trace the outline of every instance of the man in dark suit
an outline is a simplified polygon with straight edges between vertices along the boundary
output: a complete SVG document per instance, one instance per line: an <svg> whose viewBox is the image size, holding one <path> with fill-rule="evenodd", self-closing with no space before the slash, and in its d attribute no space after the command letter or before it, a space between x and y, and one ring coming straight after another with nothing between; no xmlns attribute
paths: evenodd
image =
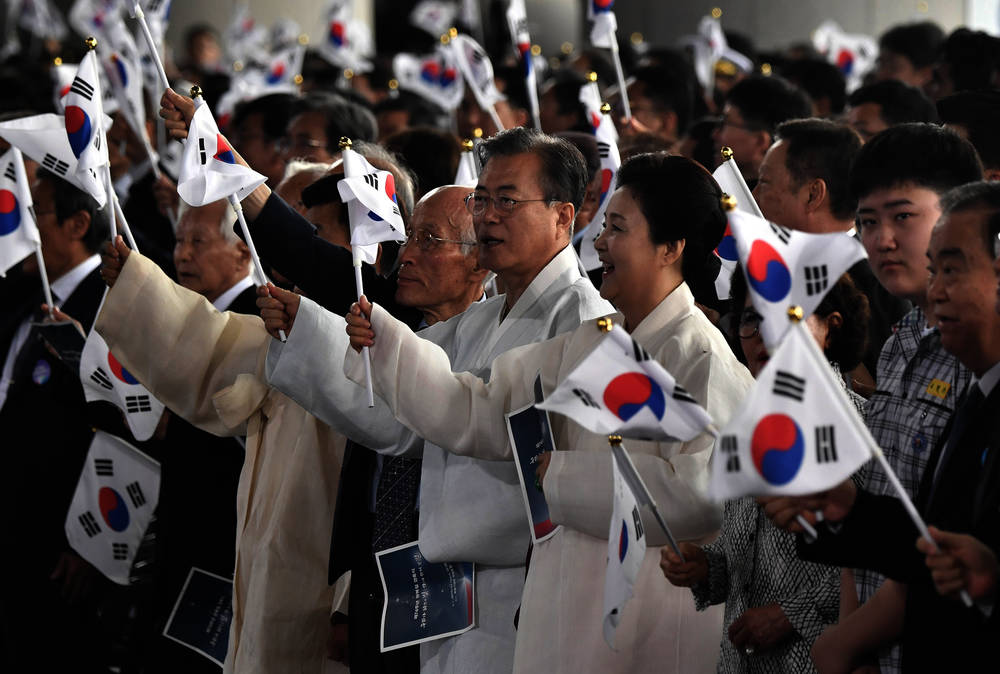
<svg viewBox="0 0 1000 674"><path fill-rule="evenodd" d="M232 438L220 438L198 429L167 410L161 423L161 483L156 522L157 582L156 621L162 629L192 567L227 577L232 576L235 563L237 486L244 459L244 449ZM232 232L235 215L224 199L200 207L182 208L177 229L173 260L181 285L202 295L220 311L256 314L256 292L250 272L250 256L247 246ZM219 668L207 659L160 636L149 663L152 671L216 672Z"/></svg>
<svg viewBox="0 0 1000 674"><path fill-rule="evenodd" d="M9 514L3 535L7 542L0 566L0 668L4 671L29 671L36 668L41 656L52 668L90 672L105 664L108 644L97 631L96 611L110 584L70 549L64 535L64 521L96 426L105 428L121 426L116 409L107 403L86 403L78 372L49 351L35 322L45 318L38 308L44 299L38 283L0 321L0 358L4 364L0 381L0 434L3 438L4 466L0 474L0 508ZM41 167L32 188L44 260L55 303L80 321L86 331L92 325L105 288L99 273L98 247L107 237L107 221L91 197ZM26 273L38 275L34 256L24 262Z"/></svg>
<svg viewBox="0 0 1000 674"><path fill-rule="evenodd" d="M942 441L933 452L915 502L927 522L948 531L970 534L995 551L1000 550L1000 430L996 420L1000 412L1000 315L995 310L997 285L992 267L996 252L990 233L993 221L1000 216L1000 185L982 182L957 187L942 198L942 216L933 232L928 251L931 275L927 294L938 323L943 347L955 355L974 375ZM992 606L968 606L937 594L923 555L913 546L918 533L899 499L858 491L849 480L830 491L813 497L767 499L766 511L779 526L801 530L793 521L798 513L815 521L812 511L822 510L827 522L836 522L812 544L800 541L799 552L803 558L844 566L871 568L908 585L902 642L904 668L967 670L993 657L995 646L989 635Z"/></svg>

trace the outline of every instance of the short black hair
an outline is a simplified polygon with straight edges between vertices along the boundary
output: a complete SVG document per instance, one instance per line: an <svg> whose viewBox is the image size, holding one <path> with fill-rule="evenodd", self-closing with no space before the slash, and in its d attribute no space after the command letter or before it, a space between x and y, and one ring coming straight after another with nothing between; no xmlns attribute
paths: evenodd
<svg viewBox="0 0 1000 674"><path fill-rule="evenodd" d="M714 305L717 298L714 283L719 267L718 259L713 252L721 240L726 229L727 217L721 203L722 190L707 169L691 159L662 152L635 155L623 163L617 175L617 188L627 188L648 222L651 242L656 245L685 239L681 270L684 278L698 301L704 304Z"/></svg>
<svg viewBox="0 0 1000 674"><path fill-rule="evenodd" d="M583 75L574 70L564 69L555 72L545 84L547 91L551 92L556 102L559 115L566 115L573 114L576 118L572 126L567 130L593 133L592 128L587 118L587 111L580 99L580 91L587 82Z"/></svg>
<svg viewBox="0 0 1000 674"><path fill-rule="evenodd" d="M572 203L577 212L582 204L587 184L587 168L584 158L578 149L566 140L548 135L534 129L515 127L500 132L481 143L477 149L483 170L494 157L506 157L528 153L535 154L541 160L542 180L541 188L546 199Z"/></svg>
<svg viewBox="0 0 1000 674"><path fill-rule="evenodd" d="M495 79L503 82L503 95L508 99L508 103L512 108L524 110L529 110L530 106L526 84L524 76L520 66L511 65L507 66L502 65L495 68Z"/></svg>
<svg viewBox="0 0 1000 674"><path fill-rule="evenodd" d="M803 92L782 78L774 76L753 75L738 82L729 92L726 102L739 110L745 124L754 129L767 131L773 136L778 125L787 120L810 117L812 112L811 102Z"/></svg>
<svg viewBox="0 0 1000 674"><path fill-rule="evenodd" d="M397 91L396 95L385 98L374 106L375 115L385 112L398 111L404 111L408 113L408 127L424 127L445 128L448 120L447 114L443 109L421 96L408 91Z"/></svg>
<svg viewBox="0 0 1000 674"><path fill-rule="evenodd" d="M325 128L327 139L327 150L332 153L339 153L339 139L344 136L356 140L374 142L377 137L377 123L371 111L361 105L332 92L314 91L301 99L293 112L293 117L309 112L320 112L325 120Z"/></svg>
<svg viewBox="0 0 1000 674"><path fill-rule="evenodd" d="M601 167L601 162L600 153L595 136L591 133L587 133L578 131L566 131L553 134L554 137L565 139L576 147L581 153L586 163L588 176L588 183L595 178Z"/></svg>
<svg viewBox="0 0 1000 674"><path fill-rule="evenodd" d="M297 98L289 93L274 93L239 103L235 108L229 125L229 129L237 129L251 117L260 114L262 131L269 140L277 140L285 136L287 127L294 111Z"/></svg>
<svg viewBox="0 0 1000 674"><path fill-rule="evenodd" d="M953 213L977 209L981 209L986 211L990 214L984 219L980 228L981 240L990 258L993 258L993 238L1000 230L1000 183L993 181L978 181L956 187L941 196L941 203L942 215L938 222L943 222L945 218Z"/></svg>
<svg viewBox="0 0 1000 674"><path fill-rule="evenodd" d="M932 190L940 195L956 186L982 179L982 166L973 146L954 132L931 124L908 123L891 127L875 135L859 152L851 168L849 181L852 198L859 200L877 190L890 188L905 183L911 183Z"/></svg>
<svg viewBox="0 0 1000 674"><path fill-rule="evenodd" d="M461 149L459 141L452 133L431 127L424 126L404 129L387 137L382 143L385 148L401 158L405 164L413 173L416 179L418 194L424 194L437 187L452 184L457 171Z"/></svg>
<svg viewBox="0 0 1000 674"><path fill-rule="evenodd" d="M889 126L910 122L934 123L938 121L938 114L933 103L922 90L897 80L885 80L863 86L854 91L848 98L849 106L856 107L869 102L880 106L880 117Z"/></svg>
<svg viewBox="0 0 1000 674"><path fill-rule="evenodd" d="M691 120L694 103L694 90L693 71L687 72L691 68L681 54L676 54L673 63L668 64L665 59L668 52L664 50L660 55L661 60L659 64L641 66L634 71L633 76L635 82L643 85L643 92L659 109L673 111L677 118L677 135L683 134Z"/></svg>
<svg viewBox="0 0 1000 674"><path fill-rule="evenodd" d="M978 153L985 168L1000 169L1000 130L997 126L997 121L1000 117L1000 92L993 90L981 90L979 91L962 91L939 100L936 106L942 123L961 125L967 132L967 137Z"/></svg>
<svg viewBox="0 0 1000 674"><path fill-rule="evenodd" d="M995 79L1000 69L1000 40L982 31L973 31L966 28L959 28L952 32L945 41L940 52L940 62L948 71L955 91L961 91L993 88Z"/></svg>
<svg viewBox="0 0 1000 674"><path fill-rule="evenodd" d="M894 25L879 37L879 48L904 56L915 68L927 67L934 64L938 52L945 39L945 35L942 29L935 23L928 21Z"/></svg>
<svg viewBox="0 0 1000 674"><path fill-rule="evenodd" d="M840 114L843 110L847 99L846 88L846 80L843 74L837 66L822 58L814 57L790 60L780 70L781 75L804 91L813 101L817 101L825 97L829 100L831 114Z"/></svg>
<svg viewBox="0 0 1000 674"><path fill-rule="evenodd" d="M79 188L46 169L39 166L36 175L36 179L48 182L52 187L56 219L60 224L80 211L86 213L90 219L90 225L82 241L87 250L92 253L98 252L102 243L109 239L110 232L107 211L111 206L109 202L104 209L99 209L97 202L90 195Z"/></svg>
<svg viewBox="0 0 1000 674"><path fill-rule="evenodd" d="M794 185L798 187L807 181L818 178L824 180L828 192L831 212L835 218L843 220L852 218L856 210L856 201L852 198L848 185L850 168L862 145L861 139L855 131L848 126L827 120L812 118L785 122L777 128L776 138L786 143L787 151L785 163Z"/></svg>

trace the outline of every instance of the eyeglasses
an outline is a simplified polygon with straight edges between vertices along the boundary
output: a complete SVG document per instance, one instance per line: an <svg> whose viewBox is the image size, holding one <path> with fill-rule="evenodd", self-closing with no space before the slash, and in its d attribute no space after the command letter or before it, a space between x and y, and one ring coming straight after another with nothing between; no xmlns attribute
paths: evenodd
<svg viewBox="0 0 1000 674"><path fill-rule="evenodd" d="M507 214L512 213L519 204L531 202L540 202L551 203L559 201L551 198L535 199L515 199L503 196L497 197L491 197L486 194L472 192L465 199L466 209L474 216L481 216L486 210L491 202L498 213Z"/></svg>
<svg viewBox="0 0 1000 674"><path fill-rule="evenodd" d="M442 244L449 243L474 246L477 245L477 241L469 241L453 239L448 239L436 236L426 229L417 229L407 239L403 246L407 246L411 243L415 244L419 250L426 252L438 249Z"/></svg>
<svg viewBox="0 0 1000 674"><path fill-rule="evenodd" d="M292 138L285 137L276 141L276 147L279 152L286 153L291 150L298 151L307 151L315 149L326 148L327 144L323 141L317 140L302 136Z"/></svg>
<svg viewBox="0 0 1000 674"><path fill-rule="evenodd" d="M741 339L751 339L759 334L759 330L763 317L752 309L748 309L741 314L738 329L738 334Z"/></svg>

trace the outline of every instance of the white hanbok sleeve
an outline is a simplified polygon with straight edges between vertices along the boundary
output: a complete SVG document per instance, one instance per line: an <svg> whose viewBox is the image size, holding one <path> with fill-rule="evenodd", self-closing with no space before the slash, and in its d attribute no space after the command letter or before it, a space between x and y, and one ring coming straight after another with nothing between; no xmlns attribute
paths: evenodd
<svg viewBox="0 0 1000 674"><path fill-rule="evenodd" d="M330 312L306 297L302 297L293 327L285 344L273 339L269 345L265 370L269 384L294 400L311 414L347 437L364 446L384 454L398 455L419 453L422 449L422 440L397 421L383 400L376 398L374 407L368 407L365 389L344 377L342 365L344 351L350 351L344 318Z"/></svg>

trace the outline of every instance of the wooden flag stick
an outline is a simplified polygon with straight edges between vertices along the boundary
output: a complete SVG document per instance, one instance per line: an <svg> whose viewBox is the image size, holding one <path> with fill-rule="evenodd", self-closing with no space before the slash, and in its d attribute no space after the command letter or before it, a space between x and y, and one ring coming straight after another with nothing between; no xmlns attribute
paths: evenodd
<svg viewBox="0 0 1000 674"><path fill-rule="evenodd" d="M622 103L626 123L630 122L632 118L632 114L628 97L626 82L620 56L615 29L609 29L608 35L619 86L619 95Z"/></svg>

